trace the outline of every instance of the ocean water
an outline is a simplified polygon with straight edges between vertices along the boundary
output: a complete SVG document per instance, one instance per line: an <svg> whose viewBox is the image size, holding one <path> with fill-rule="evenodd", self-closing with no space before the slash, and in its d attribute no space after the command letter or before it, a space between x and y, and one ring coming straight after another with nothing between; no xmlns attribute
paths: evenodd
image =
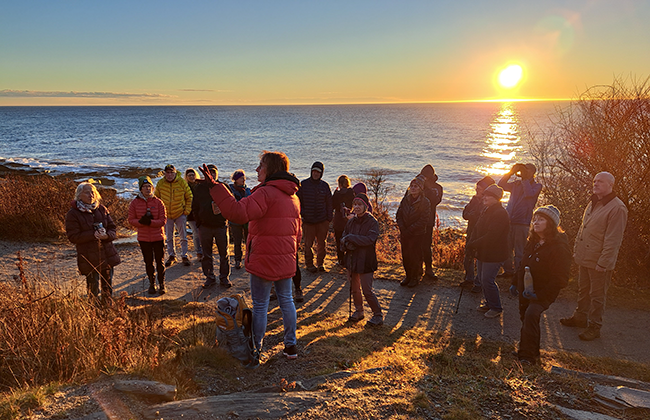
<svg viewBox="0 0 650 420"><path fill-rule="evenodd" d="M94 178L128 196L137 190L137 177L144 174L155 176L166 164L173 163L179 171L205 163L217 164L221 180L226 180L235 169L245 169L250 187L257 185L255 170L262 150L277 150L285 152L291 160L291 170L301 179L307 178L314 160L325 164L324 180L335 190L338 175L346 174L354 180L362 177L366 169L386 169L392 171L386 184L392 188L387 200L394 206L398 204L410 181L426 163L432 164L444 189L443 201L438 208L441 224L449 226L462 225L461 211L473 194L475 182L485 175L492 175L496 180L514 164L528 159L525 132L543 130L550 125L550 117L561 104L549 102L298 106L190 107L0 107L0 164L25 169L35 169L52 173L75 173L78 180Z"/></svg>

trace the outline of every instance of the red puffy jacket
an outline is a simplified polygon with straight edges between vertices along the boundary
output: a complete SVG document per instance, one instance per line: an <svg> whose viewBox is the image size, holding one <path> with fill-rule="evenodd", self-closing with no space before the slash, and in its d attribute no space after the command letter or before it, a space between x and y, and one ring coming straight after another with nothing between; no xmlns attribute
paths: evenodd
<svg viewBox="0 0 650 420"><path fill-rule="evenodd" d="M128 211L128 220L137 230L137 239L141 242L155 242L164 240L164 236L163 227L167 221L165 207L162 201L155 196L145 200L140 194L131 202ZM150 209L153 217L150 225L144 225L139 222L140 218L146 214L147 208Z"/></svg>
<svg viewBox="0 0 650 420"><path fill-rule="evenodd" d="M300 205L296 193L300 183L292 174L281 172L273 175L263 184L253 189L251 195L237 201L225 184L218 184L210 190L212 198L226 218L238 224L249 223L245 268L248 272L266 280L275 281L293 277L296 272L296 253L301 238Z"/></svg>

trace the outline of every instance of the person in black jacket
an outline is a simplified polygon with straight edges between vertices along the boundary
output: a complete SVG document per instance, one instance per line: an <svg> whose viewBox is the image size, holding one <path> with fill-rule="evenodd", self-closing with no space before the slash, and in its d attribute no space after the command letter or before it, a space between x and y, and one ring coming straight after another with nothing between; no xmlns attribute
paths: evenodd
<svg viewBox="0 0 650 420"><path fill-rule="evenodd" d="M559 228L560 218L560 211L555 207L550 205L535 209L528 239L524 249L524 255L510 290L512 294L519 296L519 310L522 323L520 343L517 355L522 364L534 364L538 362L540 355L540 321L541 315L556 299L561 289L567 285L570 273L572 255L566 234ZM526 267L530 268L533 281L533 291L526 291L524 285L524 276Z"/></svg>
<svg viewBox="0 0 650 420"><path fill-rule="evenodd" d="M340 241L351 211L353 199L355 198L355 192L350 188L351 184L348 175L342 175L337 179L338 187L334 192L332 198L333 207L334 211L333 226L335 236L338 260L337 261L339 265L343 266L344 253L340 248Z"/></svg>
<svg viewBox="0 0 650 420"><path fill-rule="evenodd" d="M200 235L202 244L203 256L201 262L203 274L207 278L202 288L207 288L217 283L214 273L212 250L213 250L213 241L216 243L220 258L220 262L219 279L222 286L228 287L232 286L228 278L230 270L227 252L228 246L228 241L226 221L219 208L214 202L210 193L210 184L204 180L199 180L192 203L192 209ZM218 168L214 165L208 165L207 167L214 180L218 178Z"/></svg>
<svg viewBox="0 0 650 420"><path fill-rule="evenodd" d="M243 256L242 247L243 242L245 245L248 232L248 224L239 224L229 221L230 234L232 235L233 241L233 246L235 261L235 269L242 269L242 260ZM245 197L250 196L251 192L245 183L246 177L244 170L240 169L234 171L231 177L233 183L229 185L232 192L237 201L239 201Z"/></svg>
<svg viewBox="0 0 650 420"><path fill-rule="evenodd" d="M476 252L478 274L485 300L476 310L483 312L486 318L496 318L502 314L502 307L498 287L495 280L502 263L506 260L508 253L509 217L507 212L502 206L500 201L503 196L503 189L495 184L487 187L484 192L483 201L485 208L478 220L470 241L467 245Z"/></svg>
<svg viewBox="0 0 650 420"><path fill-rule="evenodd" d="M360 193L353 199L353 212L355 216L347 222L341 241L341 246L345 252L345 263L348 273L348 278L355 307L355 311L349 318L349 322L358 322L364 318L362 292L373 313L373 317L368 321L367 326L379 326L383 324L383 316L379 302L373 290L373 273L378 267L375 245L379 235L379 226L377 220L367 210L371 207L366 194Z"/></svg>
<svg viewBox="0 0 650 420"><path fill-rule="evenodd" d="M426 164L422 169L419 175L424 176L425 181L424 190L425 197L429 200L431 208L430 214L427 223L424 241L422 242L423 252L423 260L425 268L424 275L433 280L437 280L437 277L433 271L432 262L432 242L433 230L436 223L436 207L441 202L443 194L443 189L441 185L436 182L438 178L432 165Z"/></svg>
<svg viewBox="0 0 650 420"><path fill-rule="evenodd" d="M422 268L424 249L423 243L427 241L426 235L427 229L427 224L430 220L431 206L429 200L424 194L424 189L425 181L423 175L417 175L419 176L412 180L405 196L402 200L396 214L397 223L400 230L400 240L402 251L403 264L406 275L405 279L400 283L403 286L414 287L418 285L422 276Z"/></svg>
<svg viewBox="0 0 650 420"><path fill-rule="evenodd" d="M488 186L495 183L491 176L486 176L476 183L476 193L471 199L469 203L463 209L462 217L467 220L466 239L466 245L470 240L476 224L481 213L485 208L482 201L483 193ZM475 272L475 252L466 246L465 251L464 261L465 277L464 281L459 285L462 287L473 287L471 292L479 293L482 289Z"/></svg>
<svg viewBox="0 0 650 420"><path fill-rule="evenodd" d="M300 201L303 226L303 233L305 244L305 263L307 270L313 273L317 271L325 271L323 264L326 253L326 241L330 223L333 217L332 196L329 184L321 179L325 168L321 162L316 162L312 165L310 178L303 180L300 185L297 195ZM317 250L316 262L316 266L314 266L312 247L315 239Z"/></svg>

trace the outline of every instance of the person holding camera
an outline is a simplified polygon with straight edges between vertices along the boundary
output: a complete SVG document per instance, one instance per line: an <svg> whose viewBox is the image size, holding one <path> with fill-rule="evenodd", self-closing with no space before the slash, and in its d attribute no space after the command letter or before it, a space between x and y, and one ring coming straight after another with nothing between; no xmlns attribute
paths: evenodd
<svg viewBox="0 0 650 420"><path fill-rule="evenodd" d="M535 180L536 167L531 163L524 164L518 163L498 181L498 186L505 191L510 192L510 197L506 209L510 219L510 233L508 239L508 257L503 266L504 273L501 276L508 277L512 277L517 270L523 257L523 251L528 235L530 225L538 197L542 189L542 185ZM515 175L518 179L511 181L509 180Z"/></svg>
<svg viewBox="0 0 650 420"><path fill-rule="evenodd" d="M116 248L113 243L116 238L116 226L106 207L100 203L101 197L95 186L88 182L82 182L76 189L75 198L71 203L71 209L67 212L65 220L66 234L69 240L76 245L78 270L85 275L89 294L92 298L98 299L101 285L101 296L103 301L112 297L112 286L113 268L121 262Z"/></svg>
<svg viewBox="0 0 650 420"><path fill-rule="evenodd" d="M366 193L356 194L352 204L354 216L347 223L341 238L341 248L345 253L344 260L348 275L348 280L350 284L350 292L354 301L355 311L349 318L349 322L358 322L364 319L363 296L373 312L372 318L368 321L367 326L379 326L383 324L383 316L379 302L373 290L373 273L378 267L375 245L379 235L379 224L372 214L368 211L371 207Z"/></svg>
<svg viewBox="0 0 650 420"><path fill-rule="evenodd" d="M148 176L143 176L138 179L139 192L135 199L129 204L128 215L129 223L137 229L137 239L141 249L149 282L148 294L152 295L157 293L155 285L155 273L157 272L160 296L166 293L165 282L164 247L164 237L163 229L167 220L165 207L161 199L154 196L154 187L151 180ZM154 271L154 261L156 266Z"/></svg>

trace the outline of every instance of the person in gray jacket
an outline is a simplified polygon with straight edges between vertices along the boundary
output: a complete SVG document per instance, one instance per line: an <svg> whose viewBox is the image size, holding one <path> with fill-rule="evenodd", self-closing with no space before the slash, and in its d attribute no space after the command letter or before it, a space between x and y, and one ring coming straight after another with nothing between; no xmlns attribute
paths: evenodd
<svg viewBox="0 0 650 420"><path fill-rule="evenodd" d="M622 241L627 221L627 207L616 195L613 191L615 180L614 176L607 172L600 172L594 177L591 201L587 206L583 215L582 223L576 238L574 248L574 260L579 267L578 288L578 305L573 315L569 318L564 318L559 321L564 325L570 327L588 328L578 336L581 340L590 341L600 337L600 332L604 310L607 290L617 258Z"/></svg>

